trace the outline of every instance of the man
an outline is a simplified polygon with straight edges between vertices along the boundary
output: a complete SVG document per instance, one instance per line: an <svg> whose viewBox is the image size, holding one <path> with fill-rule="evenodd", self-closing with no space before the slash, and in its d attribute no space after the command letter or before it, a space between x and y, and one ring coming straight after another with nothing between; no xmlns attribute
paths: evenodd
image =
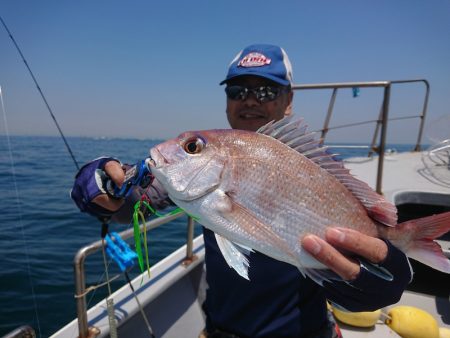
<svg viewBox="0 0 450 338"><path fill-rule="evenodd" d="M340 276L344 281L324 282L323 288L309 279L302 276L296 267L255 252L250 255L249 281L242 278L228 266L221 254L212 232L204 228L206 276L208 286L206 299L203 306L206 317L205 337L336 337L336 333L328 321L326 306L326 298L350 310L356 311L373 310L397 301L411 278L410 268L405 255L388 242L353 231L340 228L328 228L325 240L312 235L306 235L302 241L304 249ZM221 84L226 84L227 104L227 117L231 128L255 131L268 122L280 119L292 113L292 69L286 53L281 47L270 45L253 45L246 48L237 55L229 66L227 77ZM116 217L130 208L120 200L116 200L103 193L101 187L93 183L95 174L103 171L120 186L125 176L119 161L108 159L99 159L85 166L77 176L72 196L81 209L95 215L112 215ZM155 207L162 208L170 202L158 182L153 182L148 194ZM384 273L371 263L378 264L393 275ZM81 202L79 196L83 196L85 201Z"/></svg>

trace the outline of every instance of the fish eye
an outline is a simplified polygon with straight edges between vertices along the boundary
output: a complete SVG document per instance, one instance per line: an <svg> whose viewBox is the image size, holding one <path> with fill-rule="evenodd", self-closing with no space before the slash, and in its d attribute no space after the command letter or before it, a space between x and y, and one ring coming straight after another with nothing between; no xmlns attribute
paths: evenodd
<svg viewBox="0 0 450 338"><path fill-rule="evenodd" d="M205 145L204 141L200 138L198 137L187 140L184 144L184 150L189 154L195 154L200 153L203 149Z"/></svg>

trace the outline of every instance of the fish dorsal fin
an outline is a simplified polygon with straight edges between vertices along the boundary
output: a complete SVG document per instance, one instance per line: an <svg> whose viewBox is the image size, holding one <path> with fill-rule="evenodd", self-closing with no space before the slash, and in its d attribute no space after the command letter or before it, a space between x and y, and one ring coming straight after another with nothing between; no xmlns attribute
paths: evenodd
<svg viewBox="0 0 450 338"><path fill-rule="evenodd" d="M248 273L249 264L248 257L253 250L244 246L234 243L216 233L215 234L216 241L221 252L224 258L230 267L234 269L239 275L248 280L249 280Z"/></svg>
<svg viewBox="0 0 450 338"><path fill-rule="evenodd" d="M257 132L274 138L290 147L309 159L327 171L342 183L362 204L366 209L369 216L375 220L386 225L393 226L397 224L397 210L395 206L389 202L382 196L378 194L366 183L355 178L344 166L342 162L336 158L336 154L329 153L327 147L322 145L322 140L316 137L316 133L308 131L306 123L301 119L293 119L293 115L289 115L276 122L270 122L260 128Z"/></svg>

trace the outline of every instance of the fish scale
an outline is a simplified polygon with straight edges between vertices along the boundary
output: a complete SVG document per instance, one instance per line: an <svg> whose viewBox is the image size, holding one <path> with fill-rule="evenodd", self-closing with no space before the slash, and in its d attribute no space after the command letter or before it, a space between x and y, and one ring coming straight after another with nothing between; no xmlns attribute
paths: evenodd
<svg viewBox="0 0 450 338"><path fill-rule="evenodd" d="M300 154L295 153L295 158L290 160L290 165L282 161L267 161L265 166L260 166L260 171L256 172L247 170L253 161L252 157L246 157L235 164L234 172L238 172L240 177L232 181L240 184L235 187L224 182L224 189L239 190L240 194L236 196L236 202L257 214L265 222L272 223L274 230L279 227L274 221L274 213L282 213L293 215L287 220L282 220L287 224L292 224L294 220L302 224L302 227L292 227L295 238L290 241L297 242L299 237L307 232L323 235L324 230L328 224L343 224L342 220L346 219L346 226L361 230L362 224L366 225L366 233L375 234L375 224L367 215L362 207L355 207L359 202L352 196L346 199L340 198L340 194L346 195L347 190L332 176ZM278 156L284 158L290 156L283 154L292 151L281 143L275 148ZM278 172L277 178L273 181L266 180L270 172ZM261 137L258 141L258 147L266 147L263 143L267 138ZM247 156L255 153L250 145ZM308 223L302 220L304 215L309 215ZM335 208L336 201L349 201L347 204L339 203ZM267 201L260 202L261 194ZM304 205L304 208L299 208L299 205ZM267 139L269 143L273 139Z"/></svg>

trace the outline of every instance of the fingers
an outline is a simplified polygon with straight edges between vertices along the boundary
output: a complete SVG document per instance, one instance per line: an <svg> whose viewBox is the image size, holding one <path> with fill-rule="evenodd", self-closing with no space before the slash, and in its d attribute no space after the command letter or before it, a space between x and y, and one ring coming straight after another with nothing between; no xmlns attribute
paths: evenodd
<svg viewBox="0 0 450 338"><path fill-rule="evenodd" d="M345 228L328 228L325 234L325 240L313 235L308 235L303 238L302 243L303 248L309 252L313 257L327 266L345 280L354 280L358 275L360 271L360 266L358 261L347 255L354 255L362 257L374 263L378 263L382 261L386 258L388 251L386 243L379 239L361 233L357 231ZM344 255L341 251L348 253Z"/></svg>
<svg viewBox="0 0 450 338"><path fill-rule="evenodd" d="M119 188L121 187L125 179L125 176L124 171L120 163L112 160L107 162L104 167L104 171Z"/></svg>
<svg viewBox="0 0 450 338"><path fill-rule="evenodd" d="M385 242L379 239L348 228L328 228L326 232L326 239L328 243L338 248L346 250L361 257L365 258L369 261L375 263L380 263L385 259L388 253L388 248Z"/></svg>
<svg viewBox="0 0 450 338"><path fill-rule="evenodd" d="M302 243L303 248L315 258L322 263L327 266L344 280L354 280L359 275L360 269L359 262L355 260L346 257L336 249L325 241L318 237L313 235L308 235L303 238Z"/></svg>
<svg viewBox="0 0 450 338"><path fill-rule="evenodd" d="M124 203L124 199L118 199L112 198L108 195L106 194L102 194L97 196L91 201L94 203L106 209L114 212L118 210Z"/></svg>

